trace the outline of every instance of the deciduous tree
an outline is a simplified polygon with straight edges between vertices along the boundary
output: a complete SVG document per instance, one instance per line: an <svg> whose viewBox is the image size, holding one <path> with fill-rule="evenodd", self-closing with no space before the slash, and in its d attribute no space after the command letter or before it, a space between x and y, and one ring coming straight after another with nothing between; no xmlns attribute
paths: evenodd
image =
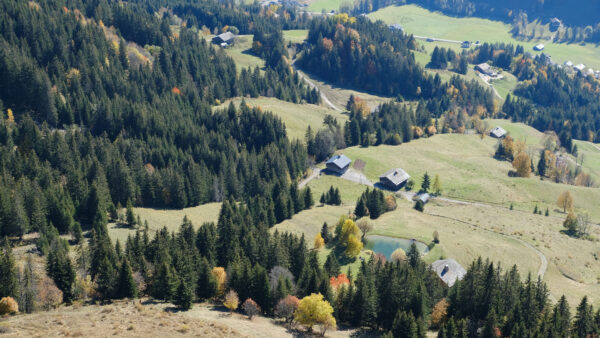
<svg viewBox="0 0 600 338"><path fill-rule="evenodd" d="M559 196L557 200L557 205L561 208L563 208L563 212L566 214L567 210L571 210L573 206L573 198L570 193L569 191L563 191Z"/></svg>
<svg viewBox="0 0 600 338"><path fill-rule="evenodd" d="M311 332L314 325L318 325L327 326L335 325L335 319L333 316L333 308L324 298L322 294L314 294L314 293L309 296L304 297L299 303L294 317L297 322L308 327Z"/></svg>

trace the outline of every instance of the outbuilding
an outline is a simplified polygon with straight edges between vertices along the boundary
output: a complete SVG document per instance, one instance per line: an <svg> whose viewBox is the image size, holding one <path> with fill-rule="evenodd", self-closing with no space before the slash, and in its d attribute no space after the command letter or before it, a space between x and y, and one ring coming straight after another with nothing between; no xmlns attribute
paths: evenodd
<svg viewBox="0 0 600 338"><path fill-rule="evenodd" d="M334 173L341 174L345 173L349 167L351 163L351 160L346 156L342 154L340 154L332 157L326 162L326 166L327 170Z"/></svg>
<svg viewBox="0 0 600 338"><path fill-rule="evenodd" d="M539 45L535 45L533 48L533 50L537 51L541 51L544 50L545 47L544 44L537 44Z"/></svg>
<svg viewBox="0 0 600 338"><path fill-rule="evenodd" d="M395 168L388 171L379 177L381 185L391 190L398 190L404 186L410 177L403 169L399 168Z"/></svg>
<svg viewBox="0 0 600 338"><path fill-rule="evenodd" d="M481 73L489 76L493 76L496 74L493 70L491 66L487 63L482 63L475 66L475 70L479 71Z"/></svg>
<svg viewBox="0 0 600 338"><path fill-rule="evenodd" d="M458 280L462 280L467 272L458 262L453 259L446 259L442 260L437 260L431 264L432 269L448 287L452 287L456 282Z"/></svg>
<svg viewBox="0 0 600 338"><path fill-rule="evenodd" d="M501 127L497 126L490 131L490 136L496 138L500 139L505 137L507 133L506 130Z"/></svg>

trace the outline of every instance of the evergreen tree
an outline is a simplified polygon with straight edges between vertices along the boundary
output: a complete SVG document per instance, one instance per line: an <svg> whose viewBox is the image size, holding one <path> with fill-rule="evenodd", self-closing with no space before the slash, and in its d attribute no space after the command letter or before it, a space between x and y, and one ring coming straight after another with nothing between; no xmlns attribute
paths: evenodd
<svg viewBox="0 0 600 338"><path fill-rule="evenodd" d="M323 268L329 277L334 276L338 276L340 272L340 265L335 255L335 250L332 250L328 255L324 264Z"/></svg>
<svg viewBox="0 0 600 338"><path fill-rule="evenodd" d="M367 209L365 203L365 199L361 197L357 202L357 203L355 207L354 213L357 218L361 218L367 215Z"/></svg>
<svg viewBox="0 0 600 338"><path fill-rule="evenodd" d="M417 334L417 325L414 317L412 313L408 313L400 310L398 310L395 317L392 328L392 332L394 337L419 338Z"/></svg>
<svg viewBox="0 0 600 338"><path fill-rule="evenodd" d="M426 172L423 177L423 178L421 186L421 191L422 191L426 193L429 191L430 185L430 178L427 172Z"/></svg>
<svg viewBox="0 0 600 338"><path fill-rule="evenodd" d="M7 297L11 297L18 300L19 290L19 284L16 265L15 262L10 244L7 238L5 238L3 247L0 253L0 298Z"/></svg>
<svg viewBox="0 0 600 338"><path fill-rule="evenodd" d="M122 261L118 279L117 283L116 294L116 298L137 298L138 294L137 286L133 278L132 273L131 267L128 260L125 257Z"/></svg>
<svg viewBox="0 0 600 338"><path fill-rule="evenodd" d="M54 281L56 285L63 293L63 301L68 304L72 302L74 298L73 287L75 280L75 272L68 253L68 245L59 238L52 243L47 259L46 270L48 274Z"/></svg>
<svg viewBox="0 0 600 338"><path fill-rule="evenodd" d="M98 291L100 298L105 300L113 297L115 292L116 282L116 270L113 264L110 262L108 257L104 257L100 262L97 273L95 278L97 287L96 290Z"/></svg>
<svg viewBox="0 0 600 338"><path fill-rule="evenodd" d="M304 205L305 209L310 209L314 204L314 202L311 189L309 188L311 187L306 187L305 191L304 192Z"/></svg>
<svg viewBox="0 0 600 338"><path fill-rule="evenodd" d="M174 302L180 309L184 310L188 310L192 308L193 295L191 290L184 281L185 280L181 279L175 295Z"/></svg>
<svg viewBox="0 0 600 338"><path fill-rule="evenodd" d="M130 199L127 201L126 212L126 221L128 226L133 228L136 224L136 220L135 215L133 211L133 205Z"/></svg>
<svg viewBox="0 0 600 338"><path fill-rule="evenodd" d="M176 289L177 282L177 278L173 272L173 268L164 261L159 267L157 272L152 281L151 294L154 298L167 301L173 299Z"/></svg>
<svg viewBox="0 0 600 338"><path fill-rule="evenodd" d="M321 236L323 239L325 243L329 243L331 240L331 234L328 227L327 223L325 222L322 227L321 230Z"/></svg>
<svg viewBox="0 0 600 338"><path fill-rule="evenodd" d="M213 297L217 294L217 283L211 271L211 267L205 257L203 257L200 262L200 266L198 270L198 280L196 288L196 295L199 300L204 300L209 299Z"/></svg>
<svg viewBox="0 0 600 338"><path fill-rule="evenodd" d="M578 337L586 337L590 334L592 334L595 328L593 308L591 304L588 304L588 299L585 295L577 307L575 316L574 321L572 327L572 335Z"/></svg>
<svg viewBox="0 0 600 338"><path fill-rule="evenodd" d="M546 175L546 157L545 155L546 151L544 148L540 153L540 157L537 168L538 173L541 177L545 177Z"/></svg>

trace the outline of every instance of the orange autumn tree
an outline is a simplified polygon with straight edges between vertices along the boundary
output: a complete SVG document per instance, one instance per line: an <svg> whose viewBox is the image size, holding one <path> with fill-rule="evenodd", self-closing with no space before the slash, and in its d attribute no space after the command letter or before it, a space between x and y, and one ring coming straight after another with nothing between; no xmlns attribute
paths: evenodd
<svg viewBox="0 0 600 338"><path fill-rule="evenodd" d="M173 94L181 96L182 95L181 91L178 87L174 87L173 86L172 91Z"/></svg>
<svg viewBox="0 0 600 338"><path fill-rule="evenodd" d="M348 286L350 284L350 280L347 278L346 274L340 273L337 277L335 276L330 277L330 285L333 291L337 292L340 287Z"/></svg>

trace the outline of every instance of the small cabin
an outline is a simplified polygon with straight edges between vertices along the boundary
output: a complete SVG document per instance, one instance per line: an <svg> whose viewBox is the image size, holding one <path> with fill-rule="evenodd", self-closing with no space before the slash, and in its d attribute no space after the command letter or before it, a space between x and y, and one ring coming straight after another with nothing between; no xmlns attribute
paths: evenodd
<svg viewBox="0 0 600 338"><path fill-rule="evenodd" d="M491 137L500 139L505 137L507 133L506 130L499 126L494 128L490 131L490 135Z"/></svg>
<svg viewBox="0 0 600 338"><path fill-rule="evenodd" d="M496 75L491 66L487 63L482 63L475 66L475 70L479 71L481 73L489 76L493 76Z"/></svg>
<svg viewBox="0 0 600 338"><path fill-rule="evenodd" d="M534 46L533 49L535 51L543 51L545 47L544 44L538 44Z"/></svg>
<svg viewBox="0 0 600 338"><path fill-rule="evenodd" d="M404 170L400 168L395 168L397 169L392 169L386 172L379 177L381 185L393 191L398 190L404 186L410 177Z"/></svg>
<svg viewBox="0 0 600 338"><path fill-rule="evenodd" d="M342 154L338 155L336 155L332 157L326 162L326 166L327 170L334 173L341 174L345 173L349 167L351 163L351 160L346 156Z"/></svg>
<svg viewBox="0 0 600 338"><path fill-rule="evenodd" d="M456 282L458 280L462 280L467 272L458 262L453 259L445 259L433 262L431 265L432 270L435 271L438 276L448 287L452 287Z"/></svg>

